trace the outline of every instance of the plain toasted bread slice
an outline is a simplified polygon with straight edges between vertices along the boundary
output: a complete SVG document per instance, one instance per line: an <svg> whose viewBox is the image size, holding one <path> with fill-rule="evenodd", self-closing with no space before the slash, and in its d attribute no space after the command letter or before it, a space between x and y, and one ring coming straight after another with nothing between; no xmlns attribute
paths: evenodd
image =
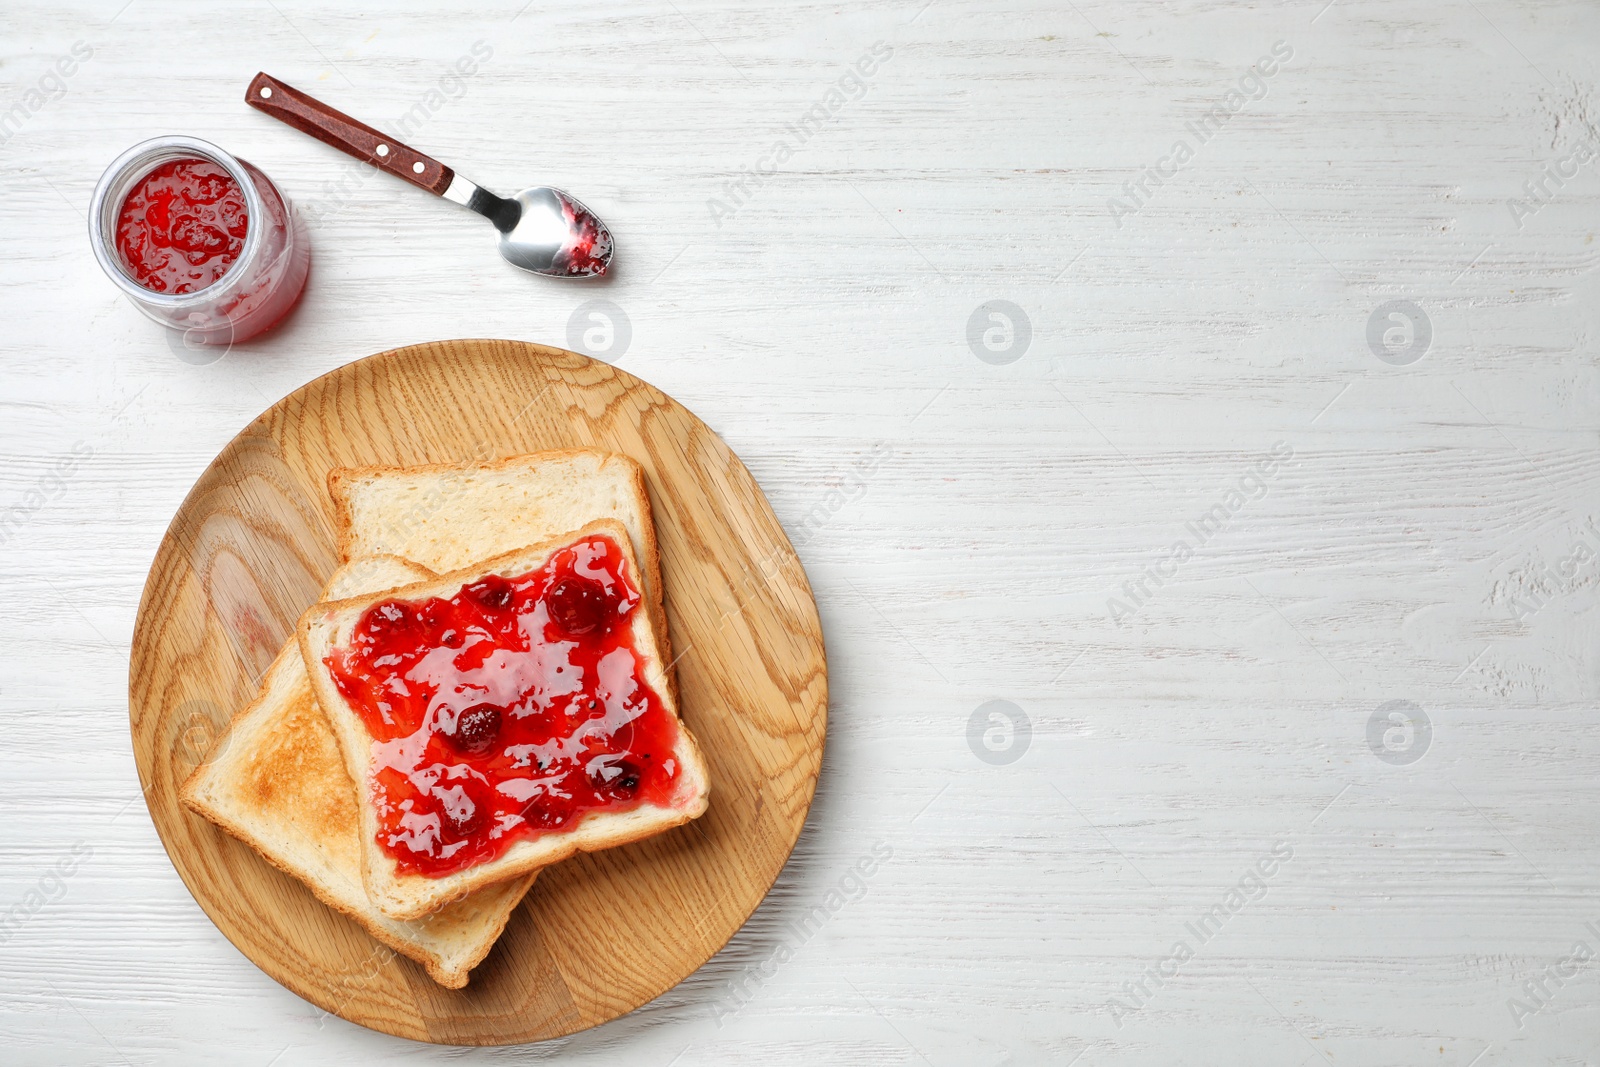
<svg viewBox="0 0 1600 1067"><path fill-rule="evenodd" d="M293 636L266 673L260 695L235 716L212 761L199 767L180 788L184 804L258 850L273 865L303 881L321 901L360 923L380 942L422 964L435 981L451 989L466 986L469 971L484 958L537 874L495 885L447 905L422 921L400 923L374 908L365 891L356 791L326 716L314 702L297 639ZM337 571L322 598L347 598L433 578L432 572L396 557L358 558Z"/></svg>
<svg viewBox="0 0 1600 1067"><path fill-rule="evenodd" d="M344 560L375 554L394 554L444 574L525 547L599 519L612 518L625 526L639 561L640 584L668 662L671 658L667 638L657 543L643 468L630 457L605 451L580 449L540 452L484 462L397 467L372 466L331 470L327 481L336 509L340 553Z"/></svg>
<svg viewBox="0 0 1600 1067"><path fill-rule="evenodd" d="M335 683L326 660L336 650L347 647L357 624L369 609L387 601L421 602L435 597L448 598L490 574L513 578L539 569L557 551L595 534L610 537L622 551L628 572L637 584L638 564L626 528L606 518L532 548L519 550L432 580L381 594L314 606L302 618L299 629L302 652L318 700L332 722L351 778L362 784L360 810L367 891L374 904L392 918L416 919L455 897L565 859L579 851L596 851L636 841L693 819L706 809L710 787L706 768L695 741L679 718L652 613L637 608L629 615L630 637L639 657L642 679L657 693L667 714L677 721L677 742L672 754L681 770L673 797L664 806L644 803L627 811L592 810L566 828L518 839L495 858L438 878L403 870L378 840L380 828L372 775L374 737Z"/></svg>

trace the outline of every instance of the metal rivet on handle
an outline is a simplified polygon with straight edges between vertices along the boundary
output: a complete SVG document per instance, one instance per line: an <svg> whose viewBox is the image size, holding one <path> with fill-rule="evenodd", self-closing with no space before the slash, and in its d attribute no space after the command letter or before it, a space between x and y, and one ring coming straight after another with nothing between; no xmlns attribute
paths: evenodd
<svg viewBox="0 0 1600 1067"><path fill-rule="evenodd" d="M389 146L385 144L379 144L376 148L376 153L381 157L386 157L390 151Z"/></svg>
<svg viewBox="0 0 1600 1067"><path fill-rule="evenodd" d="M270 99L273 94L271 87L263 86L260 90L260 96L265 99Z"/></svg>
<svg viewBox="0 0 1600 1067"><path fill-rule="evenodd" d="M414 173L422 174L425 169L425 164L419 161L413 164L412 168Z"/></svg>

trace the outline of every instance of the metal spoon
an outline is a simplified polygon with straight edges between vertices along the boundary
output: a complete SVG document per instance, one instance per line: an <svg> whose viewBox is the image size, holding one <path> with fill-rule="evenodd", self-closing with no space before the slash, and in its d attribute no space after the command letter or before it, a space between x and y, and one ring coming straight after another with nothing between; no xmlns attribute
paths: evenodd
<svg viewBox="0 0 1600 1067"><path fill-rule="evenodd" d="M603 223L579 201L557 188L541 186L526 189L507 200L457 175L452 169L264 73L258 73L247 88L247 104L364 162L487 217L498 229L500 254L511 264L536 274L565 278L599 277L607 272L613 249L612 235Z"/></svg>

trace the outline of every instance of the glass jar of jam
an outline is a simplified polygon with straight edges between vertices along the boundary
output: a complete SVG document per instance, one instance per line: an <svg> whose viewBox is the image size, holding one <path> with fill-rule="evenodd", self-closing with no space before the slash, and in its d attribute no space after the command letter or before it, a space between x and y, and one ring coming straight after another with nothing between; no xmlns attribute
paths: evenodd
<svg viewBox="0 0 1600 1067"><path fill-rule="evenodd" d="M164 136L133 146L110 165L96 187L88 219L94 252L105 273L146 316L168 327L185 332L185 344L224 345L242 341L275 325L298 300L309 270L309 239L294 206L259 169L205 141L190 137Z"/></svg>

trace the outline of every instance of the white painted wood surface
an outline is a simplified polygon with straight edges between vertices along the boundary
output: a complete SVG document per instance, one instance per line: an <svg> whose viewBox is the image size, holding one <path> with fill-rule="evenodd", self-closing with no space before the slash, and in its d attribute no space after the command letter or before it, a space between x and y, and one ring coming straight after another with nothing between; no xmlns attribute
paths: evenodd
<svg viewBox="0 0 1600 1067"><path fill-rule="evenodd" d="M1600 13L1590 3L1525 0L1210 2L660 4L413 6L357 15L310 3L88 5L9 0L0 14L0 108L38 103L0 148L0 508L28 512L0 553L0 911L47 897L0 948L0 1060L44 1064L626 1063L1579 1065L1600 1062L1600 968L1562 964L1580 942L1600 954L1600 664L1596 224L1598 163L1563 162L1592 139ZM126 724L126 659L139 591L163 528L205 463L261 408L314 376L368 353L428 338L493 335L567 345L569 316L592 297L624 308L633 336L620 362L697 410L746 459L800 546L828 629L833 699L829 750L812 820L774 894L727 950L662 1000L615 1023L549 1046L468 1052L404 1043L327 1018L276 985L219 936L177 879L139 801ZM207 366L189 364L98 273L82 213L104 164L133 142L166 131L209 138L264 167L309 216L316 256L308 296L289 324ZM480 40L494 52L409 138L492 189L546 181L573 190L613 225L622 250L614 281L590 287L542 282L501 265L482 224L245 108L242 87L262 68L390 130ZM1032 340L1014 363L983 362L968 343L968 316L991 299L1024 309ZM1403 367L1379 360L1366 337L1376 308L1410 300L1432 329L1425 356ZM1020 707L1032 738L1014 763L980 761L968 720L991 699ZM1278 443L1293 453L1176 569L1171 547ZM774 166L776 144L837 86L849 98L728 212L707 205L747 170ZM809 941L785 932L879 842L893 854ZM1397 728L1374 753L1368 721L1388 701L1410 701L1432 723L1430 744ZM1149 566L1167 574L1119 626L1106 605ZM1242 82L1254 94L1202 143L1190 129ZM1183 940L1193 952L1142 996L1127 989ZM1169 177L1117 213L1109 202L1160 160ZM1577 172L1535 205L1523 188L1549 165ZM847 71L880 40L893 52L856 91ZM57 88L50 66L81 40L94 54ZM1186 925L1219 903L1228 920L1204 943ZM1246 73L1280 41L1293 54L1258 82ZM57 482L51 470L75 449L93 451Z"/></svg>

